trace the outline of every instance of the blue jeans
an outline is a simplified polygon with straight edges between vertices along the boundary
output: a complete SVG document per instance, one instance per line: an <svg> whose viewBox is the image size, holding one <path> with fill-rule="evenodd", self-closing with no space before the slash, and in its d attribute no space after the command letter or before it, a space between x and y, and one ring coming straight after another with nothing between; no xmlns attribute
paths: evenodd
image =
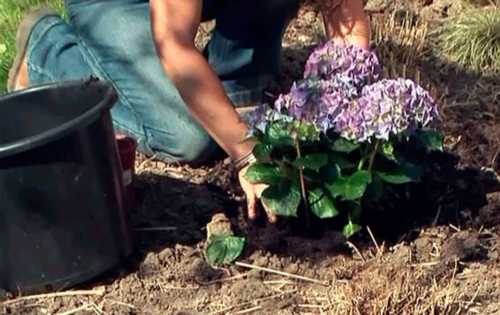
<svg viewBox="0 0 500 315"><path fill-rule="evenodd" d="M92 75L111 82L118 92L119 100L112 110L113 121L117 131L133 136L139 141L139 151L166 161L202 162L217 150L217 146L202 127L193 119L175 87L164 72L157 56L153 41L150 22L149 1L141 0L66 0L65 3L69 18L69 23L58 17L45 17L36 24L30 36L27 55L30 83L35 84L86 78ZM281 48L281 39L288 21L298 8L298 0L205 0L203 6L203 20L216 19L214 34L203 53L222 81L228 95L235 105L259 101L266 86L278 71Z"/></svg>

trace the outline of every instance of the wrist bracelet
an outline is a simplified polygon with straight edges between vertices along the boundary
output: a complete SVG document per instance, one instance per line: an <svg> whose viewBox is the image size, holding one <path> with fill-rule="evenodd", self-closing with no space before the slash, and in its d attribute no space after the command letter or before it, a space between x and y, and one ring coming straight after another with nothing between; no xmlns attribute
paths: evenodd
<svg viewBox="0 0 500 315"><path fill-rule="evenodd" d="M238 172L242 169L251 164L257 161L255 156L254 156L253 152L251 152L246 155L234 161L233 162L234 167Z"/></svg>

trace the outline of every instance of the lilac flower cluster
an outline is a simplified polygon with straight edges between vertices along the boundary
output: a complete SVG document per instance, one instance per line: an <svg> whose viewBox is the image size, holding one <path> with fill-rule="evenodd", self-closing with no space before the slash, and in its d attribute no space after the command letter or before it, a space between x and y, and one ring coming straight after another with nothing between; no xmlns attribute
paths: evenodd
<svg viewBox="0 0 500 315"><path fill-rule="evenodd" d="M358 48L336 46L332 43L327 43L312 54L306 67L306 79L295 83L288 94L280 95L272 108L266 105L259 107L251 116L249 121L253 135L257 131L264 132L269 124L279 120L288 123L295 121L311 124L321 131L333 130L345 138L357 142L365 142L374 139L388 140L393 135L425 126L438 117L438 112L436 104L428 92L413 81L400 78L392 80L386 79L370 84L367 83L379 78L381 71L376 55Z"/></svg>
<svg viewBox="0 0 500 315"><path fill-rule="evenodd" d="M391 134L395 135L408 130L413 130L421 126L425 126L438 117L438 112L436 104L428 92L411 80L401 79L390 80L384 79L374 84L363 87L361 98L355 100L340 113L335 120L335 130L343 137L347 139L362 142L367 141L372 138L384 140L388 140Z"/></svg>
<svg viewBox="0 0 500 315"><path fill-rule="evenodd" d="M355 46L342 46L335 44L332 40L317 48L310 56L306 64L304 75L305 78L312 77L317 77L321 79L328 80L338 75L348 77L354 82L355 86L359 88L364 85L378 80L382 72L382 68L376 55L373 51L369 51Z"/></svg>
<svg viewBox="0 0 500 315"><path fill-rule="evenodd" d="M344 108L349 106L350 100L358 96L357 90L350 81L342 77L336 77L329 81L310 78L293 84L290 93L279 96L274 105L277 112L289 116L295 120L312 123L320 130L325 132L333 127L334 119L341 113Z"/></svg>
<svg viewBox="0 0 500 315"><path fill-rule="evenodd" d="M272 108L267 104L261 104L253 111L249 114L247 118L247 122L251 128L250 127L249 134L251 136L255 136L258 132L265 133L268 126L274 122L279 121L285 123L290 123L295 119L285 114L283 114Z"/></svg>

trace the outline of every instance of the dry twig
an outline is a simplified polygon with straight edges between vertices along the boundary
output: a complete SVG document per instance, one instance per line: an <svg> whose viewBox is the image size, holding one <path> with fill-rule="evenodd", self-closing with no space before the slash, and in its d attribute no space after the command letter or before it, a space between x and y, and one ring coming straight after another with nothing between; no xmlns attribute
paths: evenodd
<svg viewBox="0 0 500 315"><path fill-rule="evenodd" d="M348 241L345 243L354 250L360 257L364 263L366 263L366 259L365 258L360 251L352 242Z"/></svg>
<svg viewBox="0 0 500 315"><path fill-rule="evenodd" d="M93 309L92 303L89 303L73 309L71 310L70 310L56 314L57 315L70 315L74 314L91 309L92 307Z"/></svg>
<svg viewBox="0 0 500 315"><path fill-rule="evenodd" d="M229 314L236 315L247 314L253 312L263 309L262 308L261 306L257 306L243 310L232 313Z"/></svg>
<svg viewBox="0 0 500 315"><path fill-rule="evenodd" d="M256 299L252 301L242 303L227 307L218 311L216 311L209 314L215 315L218 314L225 314L229 311L238 307L242 307L253 303L256 303L273 299L280 297L284 295L296 293L297 291L295 288L294 290L286 291L282 292L266 297Z"/></svg>
<svg viewBox="0 0 500 315"><path fill-rule="evenodd" d="M101 288L92 290L86 290L70 291L53 293L45 294L34 295L21 297L3 302L0 305L10 305L25 301L39 299L48 299L57 297L78 296L87 296L94 295L101 296L105 294L105 290L102 286Z"/></svg>
<svg viewBox="0 0 500 315"><path fill-rule="evenodd" d="M234 280L238 280L239 279L244 278L249 274L247 273L244 273L230 277L228 277L211 281L207 282L196 281L201 285L206 286L214 285L212 284L222 283Z"/></svg>
<svg viewBox="0 0 500 315"><path fill-rule="evenodd" d="M381 256L383 255L383 253L380 247L371 230L369 226L367 226L367 230L377 250L378 255Z"/></svg>
<svg viewBox="0 0 500 315"><path fill-rule="evenodd" d="M323 281L303 276L293 274L268 268L258 266L245 263L241 262L234 263L238 266L251 269L262 271L270 273L284 276L290 278L300 280L325 286L328 286L329 284Z"/></svg>

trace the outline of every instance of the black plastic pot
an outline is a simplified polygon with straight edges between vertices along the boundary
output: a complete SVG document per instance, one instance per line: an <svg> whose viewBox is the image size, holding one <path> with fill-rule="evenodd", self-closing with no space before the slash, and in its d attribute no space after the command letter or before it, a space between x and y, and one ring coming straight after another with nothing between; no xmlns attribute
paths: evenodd
<svg viewBox="0 0 500 315"><path fill-rule="evenodd" d="M0 97L0 288L13 292L29 293L63 289L88 280L111 268L131 253L132 245L126 214L123 209L123 189L121 169L110 116L110 109L116 100L116 93L110 85L103 82L79 81L37 87Z"/></svg>

